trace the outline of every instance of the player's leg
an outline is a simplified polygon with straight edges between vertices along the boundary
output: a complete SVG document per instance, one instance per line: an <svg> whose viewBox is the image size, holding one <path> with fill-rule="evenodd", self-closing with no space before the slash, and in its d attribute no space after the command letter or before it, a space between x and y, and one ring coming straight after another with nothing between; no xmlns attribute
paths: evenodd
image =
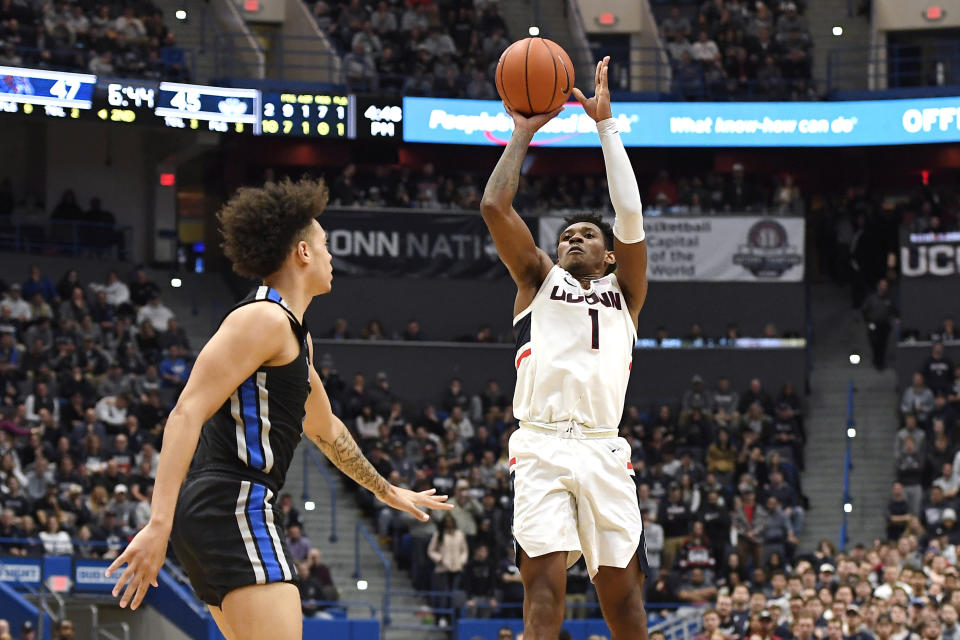
<svg viewBox="0 0 960 640"><path fill-rule="evenodd" d="M555 640L558 636L563 620L565 599L567 562L568 553L564 551L553 552L531 558L520 548L519 567L524 588L524 597L523 612L525 640Z"/></svg>
<svg viewBox="0 0 960 640"><path fill-rule="evenodd" d="M223 619L234 634L229 640L261 640L266 637L272 640L302 640L302 619L300 595L297 587L290 583L282 582L246 586L231 591L224 597L222 605Z"/></svg>
<svg viewBox="0 0 960 640"><path fill-rule="evenodd" d="M647 620L642 596L645 577L641 569L638 557L635 555L625 569L608 566L600 566L594 578L594 582L604 618L611 630L613 640L647 640Z"/></svg>
<svg viewBox="0 0 960 640"><path fill-rule="evenodd" d="M221 632L227 640L236 640L236 637L228 625L221 608L220 607L210 606L208 609Z"/></svg>

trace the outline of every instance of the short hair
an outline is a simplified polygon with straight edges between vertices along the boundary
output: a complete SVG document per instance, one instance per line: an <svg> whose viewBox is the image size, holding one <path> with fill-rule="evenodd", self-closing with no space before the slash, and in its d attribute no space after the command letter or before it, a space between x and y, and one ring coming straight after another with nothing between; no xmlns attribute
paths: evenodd
<svg viewBox="0 0 960 640"><path fill-rule="evenodd" d="M262 279L279 270L294 244L303 239L313 220L321 214L328 201L328 189L323 180L302 179L295 182L286 178L278 182L268 182L259 188L242 187L224 206L217 215L223 237L222 247L226 256L232 263L234 271L241 276Z"/></svg>
<svg viewBox="0 0 960 640"><path fill-rule="evenodd" d="M583 213L574 214L563 218L563 225L558 233L557 240L558 245L564 231L572 225L583 222L592 224L598 227L602 232L607 250L614 250L614 235L612 227L606 222L598 214L590 212L581 212Z"/></svg>

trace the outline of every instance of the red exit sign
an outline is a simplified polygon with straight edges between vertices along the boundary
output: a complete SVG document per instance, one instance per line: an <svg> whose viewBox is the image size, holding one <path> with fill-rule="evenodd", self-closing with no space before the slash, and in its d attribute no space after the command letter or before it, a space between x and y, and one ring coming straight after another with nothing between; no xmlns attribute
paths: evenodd
<svg viewBox="0 0 960 640"><path fill-rule="evenodd" d="M614 26L618 21L618 17L614 13L610 12L602 12L597 17L597 21L600 25L605 26Z"/></svg>
<svg viewBox="0 0 960 640"><path fill-rule="evenodd" d="M930 21L938 21L944 18L945 12L942 7L937 5L933 5L924 9L923 14L926 19Z"/></svg>

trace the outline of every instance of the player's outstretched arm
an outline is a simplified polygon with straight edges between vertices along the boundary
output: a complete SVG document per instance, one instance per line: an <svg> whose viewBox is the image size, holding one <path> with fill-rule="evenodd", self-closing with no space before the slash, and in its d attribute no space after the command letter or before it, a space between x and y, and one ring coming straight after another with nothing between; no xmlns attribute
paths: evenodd
<svg viewBox="0 0 960 640"><path fill-rule="evenodd" d="M611 201L616 217L614 227L617 279L624 292L627 303L632 315L636 318L645 301L647 290L647 250L643 228L642 207L637 180L619 134L616 121L612 117L608 80L609 55L597 64L595 79L595 95L588 99L578 88L573 90L574 96L583 106L587 114L596 121L603 151Z"/></svg>
<svg viewBox="0 0 960 640"><path fill-rule="evenodd" d="M376 470L362 452L343 422L334 415L321 379L312 365L310 371L311 392L307 400L304 432L340 470L360 485L371 491L379 500L396 509L409 512L422 521L429 520L429 516L421 509L452 509L452 505L446 504L447 495L435 495L436 489L417 492L391 485Z"/></svg>
<svg viewBox="0 0 960 640"><path fill-rule="evenodd" d="M539 114L527 118L504 105L507 112L513 118L515 125L514 131L486 185L481 202L481 213L494 241L499 255L521 291L527 288L538 289L552 265L548 256L537 247L529 229L514 209L512 203L517 191L522 163L533 136L542 126L560 112L562 108L547 114Z"/></svg>
<svg viewBox="0 0 960 640"><path fill-rule="evenodd" d="M120 602L121 608L130 603L131 609L137 609L151 584L157 586L156 577L164 562L179 490L194 455L202 426L253 371L282 353L289 330L289 323L285 314L275 305L247 305L230 314L199 354L187 383L164 428L163 444L156 476L150 520L105 572L108 577L121 567L126 565L113 590L114 598L123 593Z"/></svg>

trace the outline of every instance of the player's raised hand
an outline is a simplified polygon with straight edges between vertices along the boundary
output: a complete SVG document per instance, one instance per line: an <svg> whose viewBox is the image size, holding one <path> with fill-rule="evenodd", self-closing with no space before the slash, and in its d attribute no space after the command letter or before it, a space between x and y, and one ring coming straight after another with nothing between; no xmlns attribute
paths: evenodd
<svg viewBox="0 0 960 640"><path fill-rule="evenodd" d="M133 539L123 552L115 559L105 573L108 578L123 565L127 565L117 581L112 592L113 598L122 595L119 603L121 608L126 607L129 602L132 611L137 609L151 585L157 587L157 573L163 567L170 531L148 523Z"/></svg>
<svg viewBox="0 0 960 640"><path fill-rule="evenodd" d="M379 500L393 508L407 512L415 516L418 520L425 521L429 520L429 516L421 509L433 509L450 510L454 506L446 503L448 495L436 495L436 489L432 489L416 492L389 484L389 489L383 495L377 496Z"/></svg>
<svg viewBox="0 0 960 640"><path fill-rule="evenodd" d="M608 68L611 57L607 56L597 63L595 75L595 95L588 99L579 88L574 88L572 92L575 98L580 102L588 116L598 122L612 117L608 79Z"/></svg>
<svg viewBox="0 0 960 640"><path fill-rule="evenodd" d="M515 130L527 132L532 135L548 122L562 111L565 107L561 107L551 112L543 114L535 114L528 117L513 110L505 103L503 103L506 111L512 118L515 124Z"/></svg>

